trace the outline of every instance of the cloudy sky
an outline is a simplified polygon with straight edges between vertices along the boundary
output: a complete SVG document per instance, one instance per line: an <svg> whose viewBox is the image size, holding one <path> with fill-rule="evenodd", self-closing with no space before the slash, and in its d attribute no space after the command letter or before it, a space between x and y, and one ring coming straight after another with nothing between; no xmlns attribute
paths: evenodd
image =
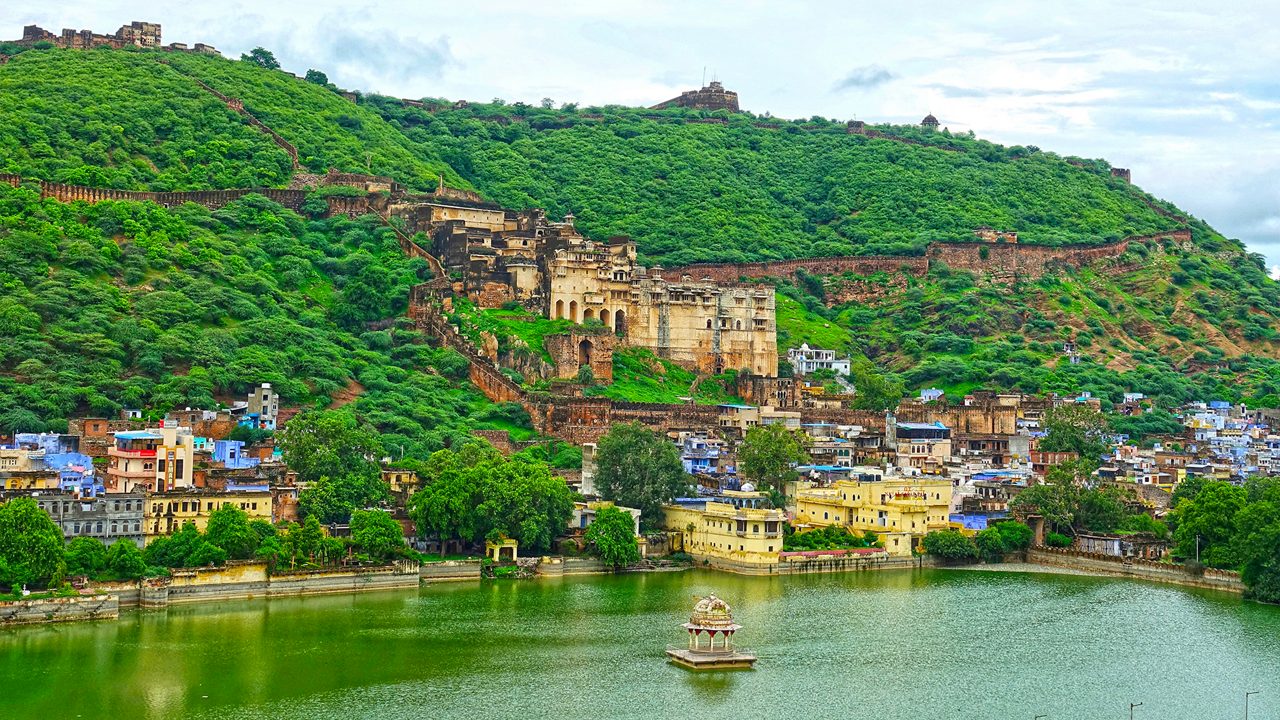
<svg viewBox="0 0 1280 720"><path fill-rule="evenodd" d="M1280 265L1280 41L1280 0L1207 2L1089 0L1077 2L933 2L877 3L654 0L640 2L503 0L476 2L261 2L174 3L153 1L7 0L0 9L0 36L18 36L23 24L111 31L130 19L161 22L166 42L209 42L231 57L260 44L274 51L287 70L318 68L343 87L407 97L463 98L649 105L714 76L739 93L744 109L781 116L916 122L930 111L952 130L972 130L982 137L1007 144L1032 144L1064 154L1099 157L1132 170L1135 183L1191 212Z"/></svg>

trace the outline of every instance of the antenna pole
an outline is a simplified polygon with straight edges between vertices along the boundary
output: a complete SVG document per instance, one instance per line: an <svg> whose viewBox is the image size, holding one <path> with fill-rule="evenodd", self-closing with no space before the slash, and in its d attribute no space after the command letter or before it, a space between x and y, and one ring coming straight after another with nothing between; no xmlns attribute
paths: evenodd
<svg viewBox="0 0 1280 720"><path fill-rule="evenodd" d="M706 67L704 64L702 75L702 83L700 87L705 87L706 85Z"/></svg>

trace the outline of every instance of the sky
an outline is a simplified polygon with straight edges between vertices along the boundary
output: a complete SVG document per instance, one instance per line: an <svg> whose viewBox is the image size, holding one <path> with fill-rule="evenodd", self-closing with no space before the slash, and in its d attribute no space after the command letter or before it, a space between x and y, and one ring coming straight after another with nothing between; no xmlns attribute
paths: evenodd
<svg viewBox="0 0 1280 720"><path fill-rule="evenodd" d="M292 72L320 69L341 87L402 97L538 102L548 96L558 103L652 105L713 78L739 93L742 108L761 114L907 123L932 113L948 128L1006 144L1034 145L1065 155L1105 158L1115 166L1131 168L1135 185L1174 203L1264 256L1280 276L1280 46L1280 0L1204 2L1129 0L894 3L654 0L640 2L511 0L388 2L343 1L174 3L156 1L6 0L0 8L0 37L18 37L25 24L111 31L133 19L162 23L164 42L211 43L230 58L256 46L267 47Z"/></svg>

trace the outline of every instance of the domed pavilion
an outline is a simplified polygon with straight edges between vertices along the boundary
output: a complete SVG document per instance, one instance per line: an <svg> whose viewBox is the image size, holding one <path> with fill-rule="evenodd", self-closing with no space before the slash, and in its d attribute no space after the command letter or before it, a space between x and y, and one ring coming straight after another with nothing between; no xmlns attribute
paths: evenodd
<svg viewBox="0 0 1280 720"><path fill-rule="evenodd" d="M691 669L751 669L757 656L734 649L733 634L743 627L734 622L731 607L722 599L713 594L698 599L688 622L681 625L688 635L688 648L668 647L666 653L673 663Z"/></svg>

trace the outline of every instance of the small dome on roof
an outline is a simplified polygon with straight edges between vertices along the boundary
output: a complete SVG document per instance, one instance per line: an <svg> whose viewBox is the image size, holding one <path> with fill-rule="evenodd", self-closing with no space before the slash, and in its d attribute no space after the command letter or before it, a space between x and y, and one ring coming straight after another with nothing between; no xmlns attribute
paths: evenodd
<svg viewBox="0 0 1280 720"><path fill-rule="evenodd" d="M921 125L930 126L937 126L940 124L938 120L935 116L930 113L921 121Z"/></svg>

